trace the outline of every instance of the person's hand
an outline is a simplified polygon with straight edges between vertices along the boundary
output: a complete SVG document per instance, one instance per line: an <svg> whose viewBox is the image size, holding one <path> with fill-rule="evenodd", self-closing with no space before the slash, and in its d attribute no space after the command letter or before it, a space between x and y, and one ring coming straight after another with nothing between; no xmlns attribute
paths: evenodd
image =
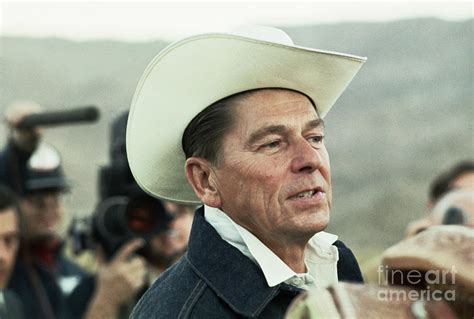
<svg viewBox="0 0 474 319"><path fill-rule="evenodd" d="M113 318L117 315L120 305L132 299L140 289L144 286L145 282L146 267L145 260L139 256L133 256L134 252L145 244L142 239L135 239L128 242L121 247L111 261L106 263L100 253L98 253L99 270L97 276L97 284L93 298L87 311L86 318L90 319L95 318Z"/></svg>
<svg viewBox="0 0 474 319"><path fill-rule="evenodd" d="M145 282L146 265L145 261L141 256L132 256L136 250L143 246L143 240L139 239L135 239L124 244L117 252L113 258L109 263L105 263L102 257L99 257L99 268L97 284L97 289L102 289L108 293L113 292L113 299L114 303L118 305L132 298L143 286Z"/></svg>
<svg viewBox="0 0 474 319"><path fill-rule="evenodd" d="M19 128L18 125L25 116L40 112L41 108L39 104L32 102L16 102L8 107L5 116L5 121L10 129L11 139L16 146L25 151L32 152L37 146L42 136L42 131L39 127Z"/></svg>

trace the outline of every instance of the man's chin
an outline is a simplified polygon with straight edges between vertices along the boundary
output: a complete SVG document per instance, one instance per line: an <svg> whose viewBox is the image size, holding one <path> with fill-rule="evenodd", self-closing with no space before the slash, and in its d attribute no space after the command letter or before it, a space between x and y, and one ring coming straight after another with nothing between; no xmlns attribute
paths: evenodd
<svg viewBox="0 0 474 319"><path fill-rule="evenodd" d="M305 233L309 236L312 236L317 233L323 231L328 227L330 219L329 214L330 213L319 213L315 215L314 216L314 217L309 220L303 222L300 227L300 231Z"/></svg>

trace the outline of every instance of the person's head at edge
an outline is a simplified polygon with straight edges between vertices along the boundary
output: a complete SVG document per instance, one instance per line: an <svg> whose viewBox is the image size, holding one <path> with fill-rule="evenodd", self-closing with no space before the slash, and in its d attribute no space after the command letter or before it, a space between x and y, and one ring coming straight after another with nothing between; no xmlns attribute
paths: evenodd
<svg viewBox="0 0 474 319"><path fill-rule="evenodd" d="M14 193L4 185L0 184L0 289L4 289L8 282L15 260L19 245L20 227L20 223L16 197Z"/></svg>
<svg viewBox="0 0 474 319"><path fill-rule="evenodd" d="M443 217L439 218L442 214L443 216L448 212L443 208L442 212L440 207L444 207L447 202L453 202L461 198L457 195L453 196L449 195L452 193L456 194L459 190L474 191L474 162L467 160L461 161L436 176L430 184L428 194L428 201L427 206L429 211L429 215L423 218L415 220L409 223L405 231L405 236L410 237L425 230L434 224L442 224ZM436 210L437 219L433 215ZM447 196L448 200L445 199Z"/></svg>

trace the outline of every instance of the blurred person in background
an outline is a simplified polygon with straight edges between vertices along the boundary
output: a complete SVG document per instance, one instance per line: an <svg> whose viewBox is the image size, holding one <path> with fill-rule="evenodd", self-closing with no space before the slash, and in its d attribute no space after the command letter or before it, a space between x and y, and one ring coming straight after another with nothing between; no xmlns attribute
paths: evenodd
<svg viewBox="0 0 474 319"><path fill-rule="evenodd" d="M156 275L160 274L174 263L186 252L192 223L195 206L178 204L173 202L162 200L165 209L171 214L172 218L170 223L169 230L162 233L152 238L150 243L151 247L151 253L149 258L151 267Z"/></svg>
<svg viewBox="0 0 474 319"><path fill-rule="evenodd" d="M468 161L461 161L448 170L438 175L431 183L429 188L428 211L426 217L410 222L406 229L405 238L410 238L420 233L433 226L440 225L460 225L468 227L474 227L474 162ZM379 278L377 274L377 270L381 263L381 256L379 255L367 260L362 267L365 280L369 283L379 283Z"/></svg>
<svg viewBox="0 0 474 319"><path fill-rule="evenodd" d="M431 225L433 221L431 217L431 213L434 207L443 196L453 190L460 189L465 189L474 191L474 161L466 160L459 162L447 170L442 172L437 176L433 180L430 185L428 195L428 201L427 206L429 211L429 215L409 223L406 229L406 237L410 237L422 231Z"/></svg>
<svg viewBox="0 0 474 319"><path fill-rule="evenodd" d="M73 292L71 305L75 318L128 318L133 307L143 293L161 273L173 264L186 252L195 206L184 205L154 198L144 192L139 188L130 171L125 148L125 135L128 112L124 112L114 120L111 126L110 143L110 163L99 170L99 181L100 201L93 216L93 228L95 251L97 258L97 274L85 277ZM144 232L135 232L134 226L144 227ZM138 219L133 219L131 213L138 213ZM119 203L128 203L123 211L124 205ZM121 216L128 215L125 221Z"/></svg>
<svg viewBox="0 0 474 319"><path fill-rule="evenodd" d="M24 304L26 318L66 318L70 317L68 302L69 295L79 281L85 274L82 269L63 254L63 240L60 234L64 215L63 195L69 188L69 184L62 171L60 155L53 147L41 142L42 132L38 127L18 128L19 124L26 115L42 111L38 104L30 102L15 103L7 109L6 120L9 127L9 138L6 146L0 154L0 181L10 186L18 195L20 199L20 208L23 224L20 249L8 287L19 295Z"/></svg>
<svg viewBox="0 0 474 319"><path fill-rule="evenodd" d="M5 185L0 184L0 318L23 318L23 307L21 302L17 295L6 287L12 272L19 246L20 228L20 221L16 198L15 194Z"/></svg>
<svg viewBox="0 0 474 319"><path fill-rule="evenodd" d="M129 241L122 246L110 261L106 261L99 249L98 256L98 270L96 276L85 279L79 284L73 295L74 304L73 311L76 318L96 319L101 318L128 318L137 301L160 274L173 264L186 252L193 216L194 206L182 205L164 201L163 203L169 213L173 216L167 230L151 237L144 253L137 255L137 251L145 246L144 240L137 238Z"/></svg>

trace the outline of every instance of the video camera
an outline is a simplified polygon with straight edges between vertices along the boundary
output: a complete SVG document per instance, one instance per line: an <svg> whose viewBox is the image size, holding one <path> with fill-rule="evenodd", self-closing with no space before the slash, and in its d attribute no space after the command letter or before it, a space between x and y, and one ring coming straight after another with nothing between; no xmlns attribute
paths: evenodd
<svg viewBox="0 0 474 319"><path fill-rule="evenodd" d="M110 164L101 168L99 172L99 188L100 200L91 219L82 220L74 219L69 232L73 239L73 250L77 253L85 249L94 247L98 243L103 249L106 257L109 261L122 245L133 238L143 238L146 244L137 253L145 257L150 253L150 238L168 230L173 217L165 208L160 200L149 195L139 188L132 175L128 164L125 145L126 126L128 111L117 118L113 123L111 129Z"/></svg>

